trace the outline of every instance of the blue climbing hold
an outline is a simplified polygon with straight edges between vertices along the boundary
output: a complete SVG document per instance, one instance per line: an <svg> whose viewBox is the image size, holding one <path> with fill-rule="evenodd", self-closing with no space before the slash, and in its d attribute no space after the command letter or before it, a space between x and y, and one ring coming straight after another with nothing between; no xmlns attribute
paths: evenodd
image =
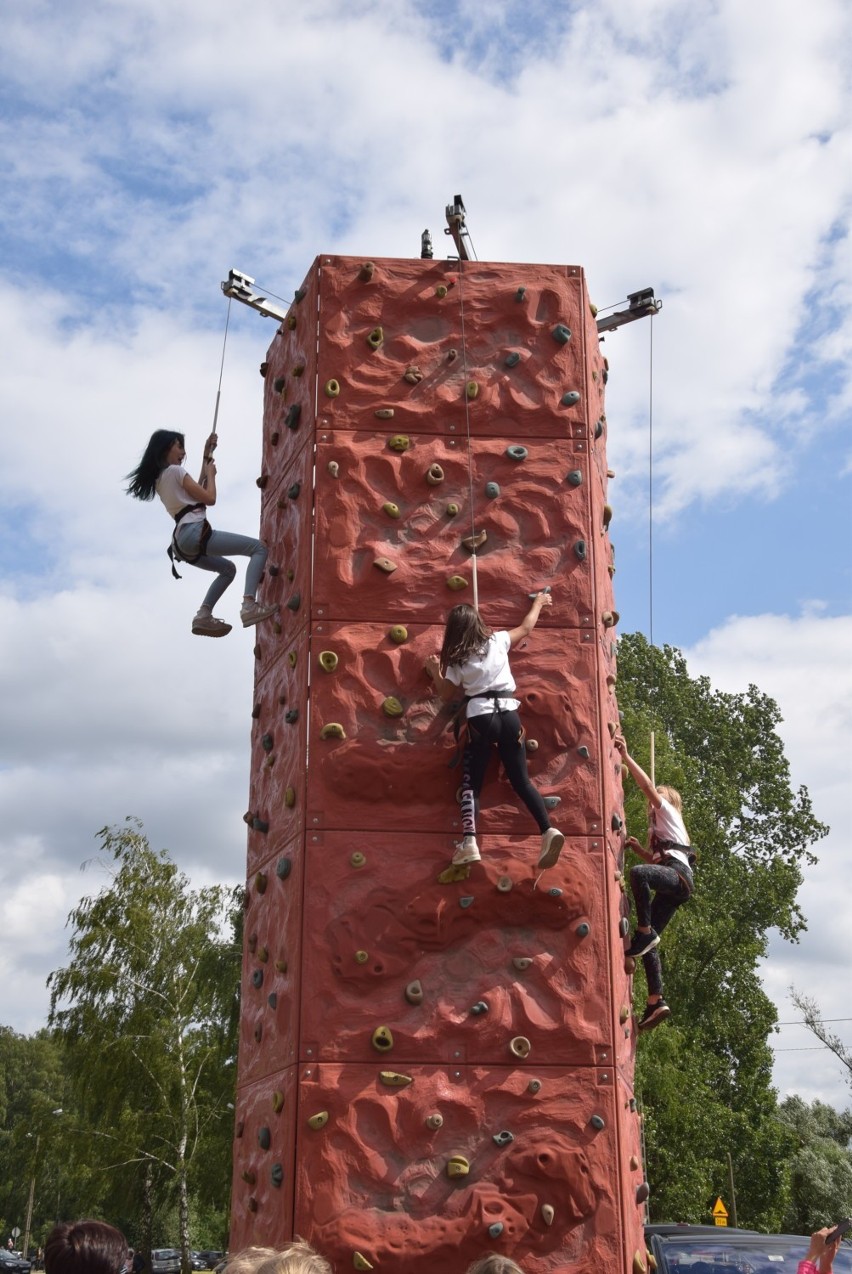
<svg viewBox="0 0 852 1274"><path fill-rule="evenodd" d="M485 1014L489 1011L489 1006L486 1001L481 1000L473 1005L470 1010L471 1014L477 1016Z"/></svg>
<svg viewBox="0 0 852 1274"><path fill-rule="evenodd" d="M562 894L562 889L558 887L550 887L548 890L548 895L551 897L560 897Z"/></svg>
<svg viewBox="0 0 852 1274"><path fill-rule="evenodd" d="M582 758L586 759L590 759L590 750L586 745L582 745L577 748L578 753Z"/></svg>
<svg viewBox="0 0 852 1274"><path fill-rule="evenodd" d="M526 459L528 455L528 449L520 445L511 445L505 450L508 457L516 461L522 461Z"/></svg>
<svg viewBox="0 0 852 1274"><path fill-rule="evenodd" d="M566 344L570 341L572 333L570 329L565 325L560 323L552 331L553 338L560 344Z"/></svg>
<svg viewBox="0 0 852 1274"><path fill-rule="evenodd" d="M575 931L576 935L581 938L584 938L588 936L590 932L590 925L586 922L581 922L577 927Z"/></svg>
<svg viewBox="0 0 852 1274"><path fill-rule="evenodd" d="M284 856L278 860L276 867L276 874L279 879L283 880L288 878L292 869L292 860L288 857Z"/></svg>
<svg viewBox="0 0 852 1274"><path fill-rule="evenodd" d="M463 909L467 909L473 904L474 900L474 896L463 896L459 898L459 904Z"/></svg>
<svg viewBox="0 0 852 1274"><path fill-rule="evenodd" d="M500 494L500 488L498 483L492 481L487 483L486 482L485 491L486 496L491 499L497 498Z"/></svg>
<svg viewBox="0 0 852 1274"><path fill-rule="evenodd" d="M596 1130L599 1131L603 1130L606 1126L605 1121L600 1115L596 1114L591 1116L590 1121L591 1126Z"/></svg>
<svg viewBox="0 0 852 1274"><path fill-rule="evenodd" d="M252 973L252 983L255 988L260 988L263 983L263 969L257 968Z"/></svg>
<svg viewBox="0 0 852 1274"><path fill-rule="evenodd" d="M526 290L525 287L521 286L516 290L515 297L516 302L521 302L524 298Z"/></svg>
<svg viewBox="0 0 852 1274"><path fill-rule="evenodd" d="M569 472L566 477L566 482L573 487L579 487L582 483L583 479L582 470L576 469Z"/></svg>
<svg viewBox="0 0 852 1274"><path fill-rule="evenodd" d="M577 558L582 561L586 559L586 543L582 539L576 542L574 547Z"/></svg>
<svg viewBox="0 0 852 1274"><path fill-rule="evenodd" d="M572 391L568 391L563 394L561 401L563 406L570 406L575 404L579 401L580 397L579 391L574 390Z"/></svg>
<svg viewBox="0 0 852 1274"><path fill-rule="evenodd" d="M520 362L520 353L516 351L510 351L504 360L504 365L508 367L514 367Z"/></svg>
<svg viewBox="0 0 852 1274"><path fill-rule="evenodd" d="M494 1222L488 1228L488 1233L491 1239L496 1239L502 1234L504 1227L502 1222Z"/></svg>
<svg viewBox="0 0 852 1274"><path fill-rule="evenodd" d="M549 810L556 808L561 804L561 797L551 795L543 798L544 800L545 807Z"/></svg>

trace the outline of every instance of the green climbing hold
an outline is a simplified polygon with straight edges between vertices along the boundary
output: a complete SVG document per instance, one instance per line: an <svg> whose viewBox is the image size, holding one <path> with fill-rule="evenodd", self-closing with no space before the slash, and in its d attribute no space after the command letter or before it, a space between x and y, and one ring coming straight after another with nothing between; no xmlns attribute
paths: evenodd
<svg viewBox="0 0 852 1274"><path fill-rule="evenodd" d="M320 1111L308 1118L308 1123L311 1129L318 1130L322 1128L327 1124L330 1114L326 1111Z"/></svg>
<svg viewBox="0 0 852 1274"><path fill-rule="evenodd" d="M583 479L582 470L576 469L569 472L566 477L566 482L575 488L581 486Z"/></svg>
<svg viewBox="0 0 852 1274"><path fill-rule="evenodd" d="M553 338L560 344L566 344L570 341L572 333L570 329L565 325L560 323L556 325L552 331Z"/></svg>
<svg viewBox="0 0 852 1274"><path fill-rule="evenodd" d="M466 588L468 585L468 581L460 575L454 574L447 579L447 586L454 591L459 591Z"/></svg>
<svg viewBox="0 0 852 1274"><path fill-rule="evenodd" d="M326 381L324 388L324 392L329 398L334 398L340 395L340 384L336 379L331 378Z"/></svg>
<svg viewBox="0 0 852 1274"><path fill-rule="evenodd" d="M398 698L394 696L387 696L382 703L382 709L386 716L391 717L398 717L404 714L404 707Z"/></svg>
<svg viewBox="0 0 852 1274"><path fill-rule="evenodd" d="M448 288L444 285L438 285L435 290L435 295L439 298L443 299L448 294Z"/></svg>
<svg viewBox="0 0 852 1274"><path fill-rule="evenodd" d="M575 390L569 391L563 394L561 401L563 406L570 406L576 404L580 398L580 393Z"/></svg>
<svg viewBox="0 0 852 1274"><path fill-rule="evenodd" d="M515 295L515 302L521 302L524 300L526 289L522 286L516 290Z"/></svg>
<svg viewBox="0 0 852 1274"><path fill-rule="evenodd" d="M504 365L508 367L515 367L520 361L520 353L516 351L509 352L504 360Z"/></svg>
<svg viewBox="0 0 852 1274"><path fill-rule="evenodd" d="M382 508L385 513L392 518L397 519L400 517L400 508L396 503L388 501L383 504Z"/></svg>
<svg viewBox="0 0 852 1274"><path fill-rule="evenodd" d="M392 1087L404 1087L409 1085L414 1082L413 1077L401 1073L389 1071L380 1071L379 1076L381 1081L385 1086Z"/></svg>
<svg viewBox="0 0 852 1274"><path fill-rule="evenodd" d="M491 481L485 484L485 494L490 499L498 498L500 494L500 488L498 483Z"/></svg>
<svg viewBox="0 0 852 1274"><path fill-rule="evenodd" d="M410 438L405 435L394 435L388 441L389 448L399 453L407 451L411 445Z"/></svg>
<svg viewBox="0 0 852 1274"><path fill-rule="evenodd" d="M285 791L284 798L285 808L294 808L296 801L296 794L295 790L292 786L288 786Z"/></svg>
<svg viewBox="0 0 852 1274"><path fill-rule="evenodd" d="M506 455L513 460L518 461L522 461L526 459L528 455L528 449L520 445L512 445L506 448Z"/></svg>
<svg viewBox="0 0 852 1274"><path fill-rule="evenodd" d="M456 502L452 502L447 504L446 511L446 515L449 517L454 517L458 514L459 510L459 506Z"/></svg>
<svg viewBox="0 0 852 1274"><path fill-rule="evenodd" d="M466 396L468 400L473 400L479 395L479 384L474 380L469 380L466 385Z"/></svg>
<svg viewBox="0 0 852 1274"><path fill-rule="evenodd" d="M334 672L337 668L339 663L339 657L334 651L323 651L319 653L318 660L320 666L325 672L330 673Z"/></svg>

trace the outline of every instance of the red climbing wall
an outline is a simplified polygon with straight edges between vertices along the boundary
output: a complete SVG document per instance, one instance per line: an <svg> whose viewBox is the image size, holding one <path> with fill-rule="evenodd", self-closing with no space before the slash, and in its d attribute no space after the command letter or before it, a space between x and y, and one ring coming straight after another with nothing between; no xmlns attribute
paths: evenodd
<svg viewBox="0 0 852 1274"><path fill-rule="evenodd" d="M324 258L317 259L260 368L265 381L262 535L271 548L263 596L281 601L280 619L258 629L246 914L231 1246L278 1244L298 1231L342 1269L460 1273L486 1249L512 1255L531 1274L576 1270L627 1274L644 1252L638 1119L632 1094L634 1044L629 977L623 954L627 910L622 883L621 781L611 739L617 720L604 389L607 371L579 267ZM486 531L477 559L480 608L494 628L517 625L535 588L550 585L554 604L512 656L533 775L567 840L560 861L535 887L538 835L495 765L483 791L482 864L446 871L460 824L450 718L423 673L424 658L439 647L446 610L473 595L472 557L464 538Z"/></svg>

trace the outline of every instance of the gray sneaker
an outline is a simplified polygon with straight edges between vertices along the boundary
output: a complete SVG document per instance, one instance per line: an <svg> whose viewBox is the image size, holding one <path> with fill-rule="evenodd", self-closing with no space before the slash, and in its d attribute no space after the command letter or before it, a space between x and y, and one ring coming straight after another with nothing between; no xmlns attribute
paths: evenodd
<svg viewBox="0 0 852 1274"><path fill-rule="evenodd" d="M464 865L481 861L481 854L475 837L471 835L467 835L458 843L454 854L451 861L453 866Z"/></svg>
<svg viewBox="0 0 852 1274"><path fill-rule="evenodd" d="M232 626L219 618L210 615L208 616L195 616L192 622L191 630L193 634L214 637L222 637L226 635L232 630Z"/></svg>
<svg viewBox="0 0 852 1274"><path fill-rule="evenodd" d="M538 861L538 868L547 869L553 867L557 862L565 841L564 834L555 827L551 827L542 834L540 855Z"/></svg>
<svg viewBox="0 0 852 1274"><path fill-rule="evenodd" d="M243 603L240 614L243 627L250 627L275 614L279 608L277 603L265 605L255 601Z"/></svg>

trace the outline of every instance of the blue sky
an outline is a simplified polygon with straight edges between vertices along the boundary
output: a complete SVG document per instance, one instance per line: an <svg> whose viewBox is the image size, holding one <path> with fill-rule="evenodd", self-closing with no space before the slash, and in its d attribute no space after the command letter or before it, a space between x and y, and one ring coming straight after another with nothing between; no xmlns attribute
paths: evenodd
<svg viewBox="0 0 852 1274"><path fill-rule="evenodd" d="M0 231L4 268L0 281L2 548L0 552L0 976L6 992L0 1020L27 1031L44 1021L46 974L63 960L65 914L97 878L79 873L99 827L133 813L199 882L241 875L252 665L246 634L202 646L188 632L197 592L190 577L175 585L165 563L166 519L123 496L122 481L155 426L184 428L193 464L212 420L225 314L219 283L235 265L281 296L291 296L318 253L416 257L425 226L444 255L444 205L461 191L480 259L581 264L602 307L650 284L664 303L653 325L654 639L684 648L692 671L731 691L754 682L778 700L795 782L809 785L818 815L834 827L801 894L805 913L818 918L797 948L773 943L764 978L786 1022L791 982L842 1018L848 998L848 749L852 709L850 549L852 282L849 223L852 200L852 29L843 0L703 0L581 0L568 6L488 0L434 3L317 0L301 11L267 0L240 9L224 0L9 0L0 55ZM649 628L648 548L649 322L607 336L609 430L619 606L624 630ZM256 529L262 359L275 325L234 307L220 414L220 520L232 529ZM778 1053L778 1086L848 1105L840 1067L820 1053ZM785 1027L778 1047L807 1046Z"/></svg>

